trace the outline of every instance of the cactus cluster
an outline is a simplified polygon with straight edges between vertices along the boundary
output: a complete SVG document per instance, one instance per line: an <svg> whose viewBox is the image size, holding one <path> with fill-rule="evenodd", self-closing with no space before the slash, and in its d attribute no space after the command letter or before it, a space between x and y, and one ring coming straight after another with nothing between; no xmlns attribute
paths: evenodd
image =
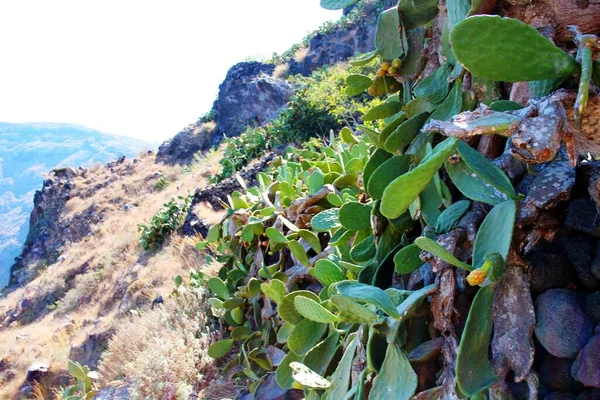
<svg viewBox="0 0 600 400"><path fill-rule="evenodd" d="M425 77L415 80L422 73L421 54L427 45L426 26L439 12L437 1L400 0L397 7L384 11L378 20L376 50L351 62L363 66L377 60L381 65L376 76L350 74L346 79L348 95L357 96L366 91L373 96L388 96L363 114L361 123L344 128L326 142L285 149L285 154L257 177L257 185L231 194L223 223L214 226L199 247L210 252L224 265L208 284L215 297L210 299L213 315L232 328L228 336L210 346L210 356L226 359L224 370L247 382L249 391L257 394L273 374L280 388L302 390L307 399L359 399L464 398L512 398L502 383L508 370L498 371L489 358L494 325L493 306L509 265L519 194L503 170L463 140L482 134L518 135L524 121L561 126L561 121L548 119L540 103L552 108L556 103L542 102L526 107L503 98L498 81L535 81L541 91L561 84L547 81L577 74L583 65L578 105L582 116L595 66L586 49L576 60L524 23L506 18L473 15L483 6L480 1L448 0L440 18L445 31L441 39L446 61ZM419 356L442 340L445 364L434 382L424 382ZM462 333L454 331L451 323L456 285L460 285L469 309ZM468 234L468 251L457 251L456 226L460 224ZM438 279L427 283L418 270L430 267ZM353 1L321 1L328 8L347 6ZM584 36L580 38L581 47L593 48ZM533 379L530 369L519 374Z"/></svg>

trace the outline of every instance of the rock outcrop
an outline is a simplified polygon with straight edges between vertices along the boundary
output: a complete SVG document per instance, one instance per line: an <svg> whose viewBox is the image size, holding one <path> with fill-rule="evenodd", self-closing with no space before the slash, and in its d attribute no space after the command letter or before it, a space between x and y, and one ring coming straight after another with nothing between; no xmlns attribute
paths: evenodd
<svg viewBox="0 0 600 400"><path fill-rule="evenodd" d="M195 154L201 151L208 150L212 144L216 131L214 123L208 123L196 122L188 126L172 138L166 141L159 147L157 155L157 160L170 164L187 164L192 161Z"/></svg>

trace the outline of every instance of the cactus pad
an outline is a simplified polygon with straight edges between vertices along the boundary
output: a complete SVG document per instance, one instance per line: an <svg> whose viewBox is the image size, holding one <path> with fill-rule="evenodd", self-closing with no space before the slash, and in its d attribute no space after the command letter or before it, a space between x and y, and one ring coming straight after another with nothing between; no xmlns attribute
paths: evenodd
<svg viewBox="0 0 600 400"><path fill-rule="evenodd" d="M342 9L351 5L357 2L359 0L321 0L320 3L321 7L322 7L329 10L337 10Z"/></svg>
<svg viewBox="0 0 600 400"><path fill-rule="evenodd" d="M576 73L579 68L577 62L565 52L557 47L534 28L516 19L504 18L498 16L482 15L468 18L456 25L452 31L450 37L453 49L457 59L475 76L498 81L514 82L525 81L535 81L560 77Z"/></svg>

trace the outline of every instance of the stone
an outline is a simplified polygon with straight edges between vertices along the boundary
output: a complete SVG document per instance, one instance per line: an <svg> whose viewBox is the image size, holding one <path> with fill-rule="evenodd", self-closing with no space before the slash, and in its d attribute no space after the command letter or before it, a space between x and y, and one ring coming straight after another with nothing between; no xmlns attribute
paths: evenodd
<svg viewBox="0 0 600 400"><path fill-rule="evenodd" d="M572 394L568 393L564 393L554 392L556 393L552 393L544 398L546 400L576 400L576 396Z"/></svg>
<svg viewBox="0 0 600 400"><path fill-rule="evenodd" d="M592 199L586 197L574 200L569 205L565 225L572 229L589 234L596 237L600 237L600 216Z"/></svg>
<svg viewBox="0 0 600 400"><path fill-rule="evenodd" d="M553 356L542 350L541 352L537 354L538 358L536 361L536 370L539 376L540 384L546 386L556 392L572 392L582 389L581 385L571 376L571 368L575 360L574 359L558 358Z"/></svg>
<svg viewBox="0 0 600 400"><path fill-rule="evenodd" d="M591 290L596 290L600 289L600 280L595 277L591 271L590 267L595 257L596 247L597 246L596 242L593 238L585 236L579 236L566 238L565 248L566 248L567 255L573 266L581 282L586 289Z"/></svg>
<svg viewBox="0 0 600 400"><path fill-rule="evenodd" d="M596 323L600 322L600 291L593 293L585 296L584 300L583 305L584 310L589 317Z"/></svg>
<svg viewBox="0 0 600 400"><path fill-rule="evenodd" d="M600 279L600 243L598 243L596 250L596 256L592 262L590 268L591 273L598 279Z"/></svg>
<svg viewBox="0 0 600 400"><path fill-rule="evenodd" d="M578 395L577 400L600 400L600 390L598 389L590 389L592 390L587 390L583 392Z"/></svg>
<svg viewBox="0 0 600 400"><path fill-rule="evenodd" d="M40 362L34 362L29 368L27 372L26 381L29 382L40 382L44 377L48 375L49 367L47 364Z"/></svg>
<svg viewBox="0 0 600 400"><path fill-rule="evenodd" d="M566 257L559 255L544 253L536 253L528 260L532 268L531 279L531 290L534 295L540 294L550 289L560 288L564 288L570 285L574 285L575 279L575 274L571 265Z"/></svg>
<svg viewBox="0 0 600 400"><path fill-rule="evenodd" d="M583 311L578 304L577 293L566 289L551 289L538 297L535 304L537 321L537 325L535 329L535 335L544 348L551 354L560 358L574 358L592 336L593 328L592 321Z"/></svg>
<svg viewBox="0 0 600 400"><path fill-rule="evenodd" d="M567 200L570 196L574 185L576 176L575 169L569 165L569 162L557 161L548 164L541 173L537 175L532 183L526 198L524 202L530 202L538 208L547 209L553 208L561 201Z"/></svg>
<svg viewBox="0 0 600 400"><path fill-rule="evenodd" d="M600 388L600 335L596 335L580 351L571 369L573 377L587 387L591 387Z"/></svg>

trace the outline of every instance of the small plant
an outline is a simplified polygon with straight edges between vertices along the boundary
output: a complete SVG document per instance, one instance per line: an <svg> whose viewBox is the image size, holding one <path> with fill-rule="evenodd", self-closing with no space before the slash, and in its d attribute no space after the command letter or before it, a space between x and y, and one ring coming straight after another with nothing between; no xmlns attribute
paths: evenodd
<svg viewBox="0 0 600 400"><path fill-rule="evenodd" d="M168 187L169 183L170 183L168 179L163 176L159 178L159 180L155 183L154 187L154 191L159 192L161 192Z"/></svg>
<svg viewBox="0 0 600 400"><path fill-rule="evenodd" d="M149 224L138 224L138 230L140 233L140 244L146 250L159 248L167 237L173 232L179 228L183 222L192 200L192 195L185 196L187 197L179 196L178 199L173 198L163 206L151 220Z"/></svg>
<svg viewBox="0 0 600 400"><path fill-rule="evenodd" d="M92 371L87 366L83 366L79 363L74 361L68 360L68 371L71 376L76 379L76 383L62 390L62 395L61 399L68 400L91 400L98 392L98 388L96 382L99 378L99 373Z"/></svg>

